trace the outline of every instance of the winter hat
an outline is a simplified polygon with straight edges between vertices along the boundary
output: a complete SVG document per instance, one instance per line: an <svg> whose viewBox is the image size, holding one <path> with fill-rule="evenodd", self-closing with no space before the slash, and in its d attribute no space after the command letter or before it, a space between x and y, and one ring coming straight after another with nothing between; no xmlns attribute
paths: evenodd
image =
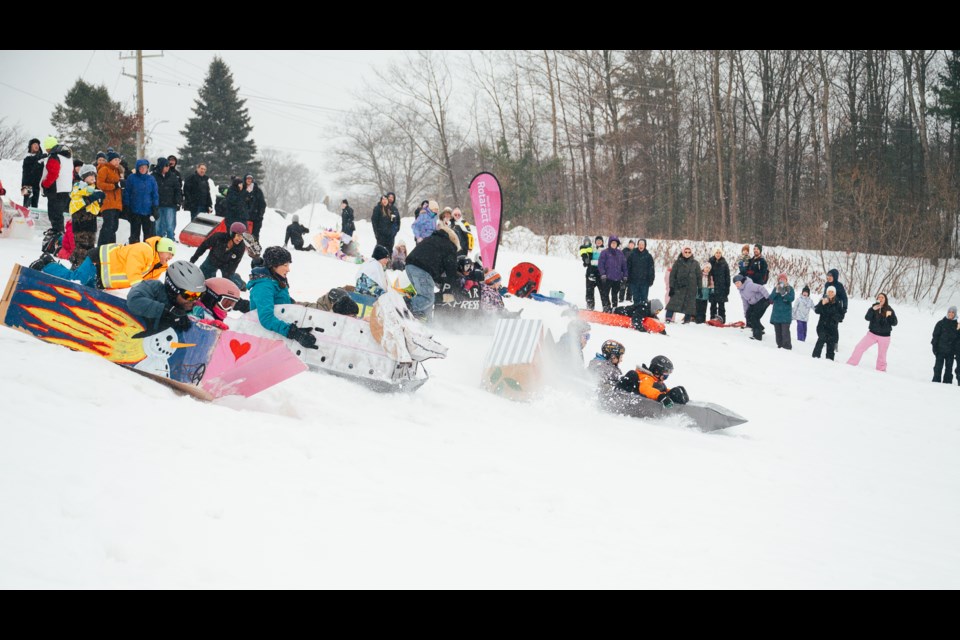
<svg viewBox="0 0 960 640"><path fill-rule="evenodd" d="M156 164L156 168L158 169L162 169L164 167L168 166L168 162L167 158L163 157L162 157L157 160Z"/></svg>
<svg viewBox="0 0 960 640"><path fill-rule="evenodd" d="M121 158L120 154L112 150L111 150L107 152L105 156L108 162L112 161L112 160Z"/></svg>
<svg viewBox="0 0 960 640"><path fill-rule="evenodd" d="M702 265L702 272L707 272L711 271L712 267L712 265L708 262L707 262Z"/></svg>
<svg viewBox="0 0 960 640"><path fill-rule="evenodd" d="M42 144L40 140L36 138L32 138L28 143L27 151L28 150L29 151L34 143L35 143L39 145Z"/></svg>
<svg viewBox="0 0 960 640"><path fill-rule="evenodd" d="M79 167L83 166L84 162L78 158L74 158L73 161L73 166L75 169Z"/></svg>
<svg viewBox="0 0 960 640"><path fill-rule="evenodd" d="M81 166L79 172L79 176L82 181L85 178L90 175L97 175L97 169L93 165L89 164L85 164Z"/></svg>
<svg viewBox="0 0 960 640"><path fill-rule="evenodd" d="M829 286L827 289L827 293L829 293L832 291L835 295L837 291L836 287L833 286Z"/></svg>
<svg viewBox="0 0 960 640"><path fill-rule="evenodd" d="M745 278L742 274L738 274L733 277L733 282L735 283L744 282Z"/></svg>
<svg viewBox="0 0 960 640"><path fill-rule="evenodd" d="M760 251L762 254L763 250L763 245L758 243L753 246Z"/></svg>
<svg viewBox="0 0 960 640"><path fill-rule="evenodd" d="M611 235L608 240L608 244L613 244L611 243L616 242L619 248L620 244L620 240L618 236L614 235Z"/></svg>
<svg viewBox="0 0 960 640"><path fill-rule="evenodd" d="M169 161L177 161L178 163L178 158L174 155L169 155L167 158L169 164Z"/></svg>
<svg viewBox="0 0 960 640"><path fill-rule="evenodd" d="M175 254L176 250L176 247L173 241L167 238L162 238L158 240L155 246L157 253L166 253Z"/></svg>
<svg viewBox="0 0 960 640"><path fill-rule="evenodd" d="M295 214L294 214L291 219L293 223L298 223L299 221L299 216Z"/></svg>
<svg viewBox="0 0 960 640"><path fill-rule="evenodd" d="M501 275L496 271L490 270L486 273L485 284L494 287L499 287L502 281Z"/></svg>
<svg viewBox="0 0 960 640"><path fill-rule="evenodd" d="M245 174L244 180L246 180L248 178L252 180L254 180L255 179L253 175L251 174L247 174L246 176Z"/></svg>
<svg viewBox="0 0 960 640"><path fill-rule="evenodd" d="M603 236L599 235L597 236L596 236L594 241L596 242L598 240L602 242L604 242L604 240Z"/></svg>
<svg viewBox="0 0 960 640"><path fill-rule="evenodd" d="M234 222L230 227L230 234L242 234L247 232L248 230L247 226L241 222Z"/></svg>
<svg viewBox="0 0 960 640"><path fill-rule="evenodd" d="M448 206L446 208L445 206L442 212L443 213L451 213L452 216L452 208Z"/></svg>
<svg viewBox="0 0 960 640"><path fill-rule="evenodd" d="M952 306L948 308L948 314L952 312L956 317L957 312L957 308L956 306Z"/></svg>
<svg viewBox="0 0 960 640"><path fill-rule="evenodd" d="M292 257L288 250L282 247L276 246L271 246L264 250L262 257L264 265L268 268L272 268L292 263Z"/></svg>
<svg viewBox="0 0 960 640"><path fill-rule="evenodd" d="M427 205L430 211L434 213L440 212L439 211L439 206L437 202L433 200L429 200Z"/></svg>
<svg viewBox="0 0 960 640"><path fill-rule="evenodd" d="M659 314L659 312L663 310L664 306L662 302L658 299L654 299L649 302L650 311L655 315Z"/></svg>
<svg viewBox="0 0 960 640"><path fill-rule="evenodd" d="M802 293L805 293L810 294L810 290L809 286L804 286L802 290Z"/></svg>
<svg viewBox="0 0 960 640"><path fill-rule="evenodd" d="M643 243L644 244L644 248L646 248L647 242L648 241L644 238L641 238L637 240L638 247L640 243Z"/></svg>
<svg viewBox="0 0 960 640"><path fill-rule="evenodd" d="M723 251L722 247L718 245L719 246L714 247L713 251L713 255L716 255L718 252L722 257L723 255Z"/></svg>
<svg viewBox="0 0 960 640"><path fill-rule="evenodd" d="M777 278L778 282L781 281L787 282L788 278L787 274L783 273L780 273Z"/></svg>
<svg viewBox="0 0 960 640"><path fill-rule="evenodd" d="M384 246L377 244L373 251L372 256L374 260L379 260L391 257L389 252Z"/></svg>
<svg viewBox="0 0 960 640"><path fill-rule="evenodd" d="M44 139L42 146L44 150L48 150L52 149L58 145L58 141L56 137L52 136L48 136L48 137Z"/></svg>
<svg viewBox="0 0 960 640"><path fill-rule="evenodd" d="M98 159L102 158L106 159L106 153L102 151L98 151L96 155L96 159Z"/></svg>

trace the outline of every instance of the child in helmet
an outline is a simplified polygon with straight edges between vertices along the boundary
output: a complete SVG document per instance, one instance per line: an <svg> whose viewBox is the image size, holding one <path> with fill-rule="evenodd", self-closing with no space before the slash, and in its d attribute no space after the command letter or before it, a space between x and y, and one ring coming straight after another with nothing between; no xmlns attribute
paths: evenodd
<svg viewBox="0 0 960 640"><path fill-rule="evenodd" d="M310 329L300 328L294 323L288 323L278 318L274 310L277 305L295 303L289 292L288 275L292 258L290 252L282 247L273 246L265 249L262 255L262 265L254 268L251 273L251 279L247 286L250 293L250 309L257 311L258 318L262 327L294 341L306 348L316 349L316 338Z"/></svg>
<svg viewBox="0 0 960 640"><path fill-rule="evenodd" d="M673 371L673 364L666 356L658 355L653 358L649 365L638 366L622 377L618 384L619 388L629 392L641 395L668 405L677 404L686 404L689 400L689 396L683 387L668 388L664 383Z"/></svg>
<svg viewBox="0 0 960 640"><path fill-rule="evenodd" d="M97 227L97 218L105 196L104 192L96 189L97 171L93 165L83 164L79 171L80 181L75 184L71 193L68 210L71 215L71 223L74 247L69 259L74 268L78 267L92 248L96 245Z"/></svg>
<svg viewBox="0 0 960 640"><path fill-rule="evenodd" d="M206 288L191 311L191 315L195 316L202 322L213 325L225 330L229 328L225 323L229 311L236 309L241 312L249 310L249 304L241 298L240 289L232 280L225 278L208 278L205 282Z"/></svg>
<svg viewBox="0 0 960 640"><path fill-rule="evenodd" d="M170 327L180 332L190 329L189 313L207 288L203 274L197 266L189 262L181 260L171 263L166 270L166 274L163 284L157 280L144 280L132 288L127 298L128 309L144 326L147 330L152 332Z"/></svg>
<svg viewBox="0 0 960 640"><path fill-rule="evenodd" d="M454 292L455 299L460 300L470 300L479 299L480 295L480 284L484 282L484 276L482 270L478 269L473 261L465 255L460 255L457 260L457 266L458 270L457 277L458 287Z"/></svg>
<svg viewBox="0 0 960 640"><path fill-rule="evenodd" d="M607 340L601 345L601 350L587 366L588 371L596 377L602 387L616 386L623 374L618 366L626 352L623 344L614 340Z"/></svg>

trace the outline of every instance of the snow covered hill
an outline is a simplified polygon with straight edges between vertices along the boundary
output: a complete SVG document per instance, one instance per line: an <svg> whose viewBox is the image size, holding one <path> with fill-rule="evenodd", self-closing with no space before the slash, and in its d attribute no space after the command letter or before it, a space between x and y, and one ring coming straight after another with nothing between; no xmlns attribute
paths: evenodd
<svg viewBox="0 0 960 640"><path fill-rule="evenodd" d="M466 587L960 588L960 419L960 387L931 384L930 332L944 310L899 306L886 375L873 371L874 351L857 369L842 363L866 329L867 301L854 299L842 330L838 362L810 359L813 343L795 343L794 352L777 351L771 336L758 345L739 330L673 325L668 338L594 325L588 355L611 336L626 344L628 366L667 354L677 366L671 381L685 386L694 398L718 402L749 418L748 424L706 435L675 422L646 422L599 413L587 397L556 391L530 404L511 403L479 390L481 364L491 338L438 332L451 351L447 360L426 363L432 379L415 395L379 395L334 377L305 373L251 399L232 398L204 405L95 357L72 352L0 326L0 379L5 399L0 436L0 588ZM315 254L295 252L290 278L295 299L314 299L335 285L354 281L355 266ZM565 290L568 300L583 302L583 271L576 256L542 256L503 249L497 265L502 274L522 259L535 262L544 270L544 290ZM0 278L36 257L39 241L0 240ZM566 325L553 305L511 299L507 306L544 319L556 336ZM263 246L282 242L285 221L268 211ZM369 252L373 236L366 221L358 223L358 239ZM730 321L742 318L738 296L733 293ZM402 232L412 247L408 218ZM663 296L661 277L651 295Z"/></svg>

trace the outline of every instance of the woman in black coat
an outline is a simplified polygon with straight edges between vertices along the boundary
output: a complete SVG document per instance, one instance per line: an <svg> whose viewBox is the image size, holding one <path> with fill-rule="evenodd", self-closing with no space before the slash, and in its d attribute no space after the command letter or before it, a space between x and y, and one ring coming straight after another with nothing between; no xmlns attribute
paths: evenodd
<svg viewBox="0 0 960 640"><path fill-rule="evenodd" d="M671 270L669 282L669 290L670 298L667 308L667 321L672 322L673 313L684 313L684 324L691 322L695 319L696 311L696 298L699 286L701 271L700 264L693 258L692 248L688 246L683 249L682 254L678 257Z"/></svg>
<svg viewBox="0 0 960 640"><path fill-rule="evenodd" d="M946 316L935 325L931 342L935 360L933 382L941 383L941 377L943 383L951 384L953 380L953 366L954 360L960 347L960 330L958 330L957 307L952 305L948 310ZM958 384L960 384L960 366L958 366Z"/></svg>
<svg viewBox="0 0 960 640"><path fill-rule="evenodd" d="M836 295L836 287L829 286L825 296L816 306L814 312L820 316L817 327L818 339L813 354L813 358L820 358L825 344L827 349L826 359L833 360L839 336L838 328L839 324L843 320L845 313Z"/></svg>
<svg viewBox="0 0 960 640"><path fill-rule="evenodd" d="M377 244L384 246L392 254L397 228L394 220L399 221L399 217L394 215L393 210L386 195L383 195L379 202L374 208L371 219L372 224Z"/></svg>
<svg viewBox="0 0 960 640"><path fill-rule="evenodd" d="M722 248L718 246L714 249L714 254L709 260L714 287L709 297L710 305L710 317L725 322L726 315L725 310L725 304L729 297L731 282L730 270L729 265L723 256Z"/></svg>
<svg viewBox="0 0 960 640"><path fill-rule="evenodd" d="M646 239L639 239L636 244L636 248L627 255L628 281L634 304L648 300L649 289L654 282L656 269L653 257L646 248Z"/></svg>

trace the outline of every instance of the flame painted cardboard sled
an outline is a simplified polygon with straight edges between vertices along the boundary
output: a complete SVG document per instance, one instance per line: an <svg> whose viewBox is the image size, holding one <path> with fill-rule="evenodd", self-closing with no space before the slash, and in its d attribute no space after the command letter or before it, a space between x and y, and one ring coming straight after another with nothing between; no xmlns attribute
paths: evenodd
<svg viewBox="0 0 960 640"><path fill-rule="evenodd" d="M0 302L0 320L5 325L28 333L46 342L97 355L199 399L208 400L229 395L251 396L305 370L303 363L275 342L194 322L189 330L179 333L170 328L149 332L128 310L124 298L16 265Z"/></svg>

